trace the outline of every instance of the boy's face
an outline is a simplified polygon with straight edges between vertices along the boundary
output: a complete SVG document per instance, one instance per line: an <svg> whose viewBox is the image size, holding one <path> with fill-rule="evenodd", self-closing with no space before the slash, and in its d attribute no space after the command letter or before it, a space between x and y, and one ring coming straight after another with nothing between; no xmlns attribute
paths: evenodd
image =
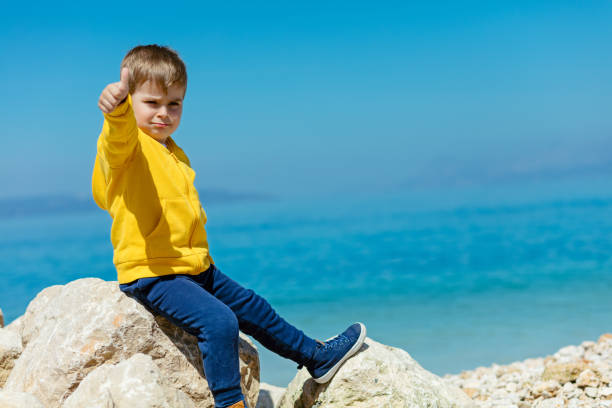
<svg viewBox="0 0 612 408"><path fill-rule="evenodd" d="M183 99L185 92L185 87L178 85L173 85L167 88L167 94L156 84L151 81L147 81L136 87L132 95L132 102L134 114L138 127L150 136L162 143L178 128L181 120Z"/></svg>

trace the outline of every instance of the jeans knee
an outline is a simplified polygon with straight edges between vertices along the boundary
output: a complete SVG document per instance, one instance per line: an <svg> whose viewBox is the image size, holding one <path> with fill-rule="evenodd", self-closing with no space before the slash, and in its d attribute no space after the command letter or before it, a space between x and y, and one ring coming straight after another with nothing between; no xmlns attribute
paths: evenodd
<svg viewBox="0 0 612 408"><path fill-rule="evenodd" d="M230 341L237 338L239 334L239 327L238 320L234 313L228 308L225 312L215 316L213 327L208 328L209 337L223 341Z"/></svg>

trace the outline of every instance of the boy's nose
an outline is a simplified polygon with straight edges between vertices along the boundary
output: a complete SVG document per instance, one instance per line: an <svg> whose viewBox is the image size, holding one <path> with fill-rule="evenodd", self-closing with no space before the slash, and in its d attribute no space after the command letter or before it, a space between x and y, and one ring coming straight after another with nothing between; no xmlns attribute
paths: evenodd
<svg viewBox="0 0 612 408"><path fill-rule="evenodd" d="M162 106L158 111L158 115L163 117L167 117L168 115L168 110L166 106Z"/></svg>

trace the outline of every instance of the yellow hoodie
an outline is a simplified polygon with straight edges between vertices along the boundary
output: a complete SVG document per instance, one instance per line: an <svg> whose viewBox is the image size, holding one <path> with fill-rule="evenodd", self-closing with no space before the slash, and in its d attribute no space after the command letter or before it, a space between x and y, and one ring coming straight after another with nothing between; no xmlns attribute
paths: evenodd
<svg viewBox="0 0 612 408"><path fill-rule="evenodd" d="M209 252L205 227L206 217L194 185L195 173L191 168L187 157L171 138L167 138L167 148L138 128L132 109L130 97L106 117L98 140L97 153L92 180L93 197L98 205L109 212L113 220L111 231L111 241L114 248L114 263L117 270L119 283L127 283L140 278L176 274L198 274L207 269L212 262Z"/></svg>

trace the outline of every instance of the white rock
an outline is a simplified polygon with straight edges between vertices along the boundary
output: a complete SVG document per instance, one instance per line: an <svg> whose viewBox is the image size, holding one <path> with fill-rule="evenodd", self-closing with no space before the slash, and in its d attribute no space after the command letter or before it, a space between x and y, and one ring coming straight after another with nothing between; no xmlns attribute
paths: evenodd
<svg viewBox="0 0 612 408"><path fill-rule="evenodd" d="M587 349L595 347L597 343L593 341L583 341L580 346L584 349Z"/></svg>
<svg viewBox="0 0 612 408"><path fill-rule="evenodd" d="M463 388L473 388L477 389L481 387L481 382L475 379L471 379L466 381L465 381L463 385Z"/></svg>
<svg viewBox="0 0 612 408"><path fill-rule="evenodd" d="M557 381L553 380L544 381L537 384L533 387L532 392L534 396L542 396L545 398L549 398L555 394L560 387L560 385Z"/></svg>
<svg viewBox="0 0 612 408"><path fill-rule="evenodd" d="M17 334L4 328L0 328L0 388L4 387L6 381L15 364L15 362L19 357L23 350L21 341L21 337Z"/></svg>
<svg viewBox="0 0 612 408"><path fill-rule="evenodd" d="M586 387L584 391L587 396L594 399L598 397L599 392L597 388L593 387Z"/></svg>
<svg viewBox="0 0 612 408"><path fill-rule="evenodd" d="M513 382L512 382L505 384L505 390L509 393L516 393L517 389L517 384Z"/></svg>
<svg viewBox="0 0 612 408"><path fill-rule="evenodd" d="M586 405L589 404L585 401L580 400L576 399L572 399L568 401L567 408L590 408L590 405Z"/></svg>
<svg viewBox="0 0 612 408"><path fill-rule="evenodd" d="M561 392L564 397L568 399L577 398L582 394L582 390L576 387L577 386L573 383L566 383L562 388Z"/></svg>
<svg viewBox="0 0 612 408"><path fill-rule="evenodd" d="M507 407L507 408L511 407L515 407L517 406L515 402L509 399L495 399L493 402L495 407Z"/></svg>
<svg viewBox="0 0 612 408"><path fill-rule="evenodd" d="M143 354L136 354L126 360L115 365L106 364L98 367L87 375L74 392L65 401L61 408L103 408L107 407L120 408L195 408L193 401L183 392L165 385L160 371L153 361L151 357Z"/></svg>
<svg viewBox="0 0 612 408"><path fill-rule="evenodd" d="M446 381L425 370L403 350L383 345L368 338L360 352L345 362L328 384L317 384L310 376L305 368L299 371L288 387L280 403L280 408L309 407L342 408L348 407L357 408L387 407L391 408L418 407L455 408L472 407L476 405L460 390Z"/></svg>
<svg viewBox="0 0 612 408"><path fill-rule="evenodd" d="M603 343L608 342L612 343L612 334L610 333L604 333L606 334L602 334L598 340L598 343Z"/></svg>
<svg viewBox="0 0 612 408"><path fill-rule="evenodd" d="M166 384L187 394L198 408L213 407L212 397L203 373L200 353L195 338L159 317L154 317L141 305L121 292L116 282L107 282L97 279L89 278L75 281L63 286L56 286L45 289L30 303L21 323L21 332L23 336L24 350L7 379L5 389L13 391L24 391L34 395L48 408L58 408L86 376L97 367L106 364L115 364L139 353L150 355L160 370ZM244 338L240 338L240 365L243 390L249 406L255 406L258 393L259 363L255 346Z"/></svg>
<svg viewBox="0 0 612 408"><path fill-rule="evenodd" d="M540 401L534 405L534 408L564 408L565 406L564 400L561 398L548 398L550 399L545 399Z"/></svg>
<svg viewBox="0 0 612 408"><path fill-rule="evenodd" d="M575 399L570 399L567 404L567 408L578 408L579 406L579 400Z"/></svg>
<svg viewBox="0 0 612 408"><path fill-rule="evenodd" d="M558 381L561 385L569 382L575 381L581 372L587 368L586 364L580 360L576 362L566 363L559 363L551 364L547 365L542 375L542 380L553 380Z"/></svg>
<svg viewBox="0 0 612 408"><path fill-rule="evenodd" d="M491 397L491 398L499 401L509 399L509 397L508 392L504 389L496 389L492 392Z"/></svg>
<svg viewBox="0 0 612 408"><path fill-rule="evenodd" d="M583 349L577 346L572 345L561 348L554 356L559 363L565 363L572 362L580 358L582 354Z"/></svg>
<svg viewBox="0 0 612 408"><path fill-rule="evenodd" d="M600 389L600 396L604 398L608 398L608 397L612 396L612 387L604 387Z"/></svg>
<svg viewBox="0 0 612 408"><path fill-rule="evenodd" d="M260 385L259 397L257 403L256 408L276 408L285 392L285 388L279 387L269 384L261 382Z"/></svg>
<svg viewBox="0 0 612 408"><path fill-rule="evenodd" d="M55 319L60 314L53 310L54 304L50 305L50 310L46 310L48 303L54 300L52 303L58 303L56 300L61 294L63 286L59 285L55 285L46 288L39 292L35 298L29 304L24 315L21 316L21 320L18 326L19 332L22 338L24 348L30 340L32 338L37 336L40 329L46 322L39 317L43 316L47 316L50 318ZM78 305L72 305L76 308L72 311L79 310Z"/></svg>
<svg viewBox="0 0 612 408"><path fill-rule="evenodd" d="M580 374L576 380L576 385L580 387L598 387L600 383L600 380L598 375L590 369L587 369L580 373Z"/></svg>
<svg viewBox="0 0 612 408"><path fill-rule="evenodd" d="M22 326L23 316L20 316L20 317L14 320L3 328L7 330L12 331L16 333L21 337Z"/></svg>
<svg viewBox="0 0 612 408"><path fill-rule="evenodd" d="M576 390L576 386L574 383L568 382L563 385L562 390L565 393L570 393Z"/></svg>
<svg viewBox="0 0 612 408"><path fill-rule="evenodd" d="M45 408L37 398L30 394L22 392L16 392L12 391L0 390L0 407L5 408Z"/></svg>

